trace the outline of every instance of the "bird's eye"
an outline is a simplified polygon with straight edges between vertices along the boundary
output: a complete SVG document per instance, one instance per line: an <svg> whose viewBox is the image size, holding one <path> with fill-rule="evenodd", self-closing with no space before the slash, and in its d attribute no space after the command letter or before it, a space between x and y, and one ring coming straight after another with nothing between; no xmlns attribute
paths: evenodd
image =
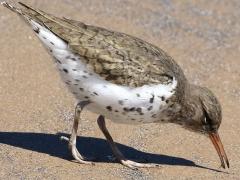
<svg viewBox="0 0 240 180"><path fill-rule="evenodd" d="M211 125L211 118L210 120L207 116L206 118L205 116L203 124L207 125Z"/></svg>
<svg viewBox="0 0 240 180"><path fill-rule="evenodd" d="M211 125L212 121L211 123L211 119L210 119L208 114L204 108L204 117L205 115L204 122L202 122L206 125Z"/></svg>
<svg viewBox="0 0 240 180"><path fill-rule="evenodd" d="M205 116L204 120L204 124L207 124L207 118Z"/></svg>
<svg viewBox="0 0 240 180"><path fill-rule="evenodd" d="M205 116L202 123L203 123L203 129L206 131L213 131L215 128L213 124L213 122L210 118L206 111L204 109L204 116Z"/></svg>

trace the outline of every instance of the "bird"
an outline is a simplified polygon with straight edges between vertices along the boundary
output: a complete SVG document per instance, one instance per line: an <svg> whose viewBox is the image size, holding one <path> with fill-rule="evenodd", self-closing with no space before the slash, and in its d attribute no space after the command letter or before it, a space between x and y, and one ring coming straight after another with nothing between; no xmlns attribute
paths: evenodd
<svg viewBox="0 0 240 180"><path fill-rule="evenodd" d="M62 136L62 139L68 140L68 146L74 159L81 164L95 164L92 160L81 155L76 146L76 142L78 127L81 122L81 114L84 109L98 114L97 123L100 129L107 140L117 161L123 165L133 169L155 167L159 164L137 162L126 158L118 148L108 130L106 126L105 118L109 119L116 123L134 125L150 123L172 123L177 124L186 129L210 138L216 150L221 162L221 167L225 168L229 166L229 161L218 133L218 130L222 121L222 110L221 105L217 98L210 89L192 84L187 79L183 71L173 58L160 48L139 38L123 33L114 31L101 27L86 24L80 21L72 20L64 17L60 18L32 7L20 2L21 8L14 7L6 2L0 2L3 6L18 14L23 20L29 24L48 52L52 56L61 77L72 94L76 97L77 103L75 110L72 132L70 138Z"/></svg>

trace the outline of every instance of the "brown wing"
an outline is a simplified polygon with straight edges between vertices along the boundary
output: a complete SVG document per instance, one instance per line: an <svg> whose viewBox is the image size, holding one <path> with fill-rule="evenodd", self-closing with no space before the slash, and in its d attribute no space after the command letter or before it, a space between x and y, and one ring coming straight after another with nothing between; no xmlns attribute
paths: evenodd
<svg viewBox="0 0 240 180"><path fill-rule="evenodd" d="M19 3L26 8L21 10L24 16L27 16L46 27L59 37L66 41L71 49L77 54L83 57L88 65L92 69L103 78L116 84L126 85L132 87L138 87L147 84L160 84L158 83L166 84L172 82L173 77L184 82L185 82L184 74L180 68L171 57L167 55L164 51L157 47L140 39L121 33L108 30L98 27L87 25L81 22L70 20L65 18L61 19L39 10L36 10L24 4Z"/></svg>

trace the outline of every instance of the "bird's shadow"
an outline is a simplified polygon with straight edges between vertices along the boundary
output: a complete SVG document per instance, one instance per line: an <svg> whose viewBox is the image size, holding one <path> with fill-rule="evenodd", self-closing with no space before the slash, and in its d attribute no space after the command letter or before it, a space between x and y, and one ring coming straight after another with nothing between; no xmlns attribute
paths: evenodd
<svg viewBox="0 0 240 180"><path fill-rule="evenodd" d="M9 145L29 150L47 154L60 158L69 160L72 158L68 150L66 142L60 141L60 136L70 136L62 133L54 134L35 133L29 132L0 132L0 143ZM126 157L130 159L143 159L150 163L154 163L162 165L168 165L189 166L201 168L220 172L224 172L219 170L201 166L196 164L192 161L183 158L165 155L149 153L137 150L129 146L118 143L116 143L119 148ZM77 140L77 145L80 152L83 156L88 157L96 157L96 162L109 162L107 163L113 162L109 158L112 154L111 150L106 140L98 138L80 136Z"/></svg>

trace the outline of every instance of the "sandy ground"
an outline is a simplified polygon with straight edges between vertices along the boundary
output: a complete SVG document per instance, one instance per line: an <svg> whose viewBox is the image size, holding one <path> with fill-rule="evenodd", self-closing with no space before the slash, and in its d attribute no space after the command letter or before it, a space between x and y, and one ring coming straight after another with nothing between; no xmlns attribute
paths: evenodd
<svg viewBox="0 0 240 180"><path fill-rule="evenodd" d="M220 134L230 161L231 168L226 170L219 168L220 163L217 155L209 139L171 124L153 124L138 126L130 126L114 124L108 121L107 126L121 149L131 159L141 158L150 162L159 163L162 167L153 169L143 169L136 171L124 167L117 163L113 163L108 159L112 154L105 140L96 123L96 115L89 112L83 114L84 119L80 127L82 137L78 139L78 148L86 157L95 156L98 161L95 166L83 165L72 162L72 158L68 151L66 143L59 140L60 134L69 134L71 130L75 100L62 83L49 56L31 30L16 15L0 6L0 147L0 179L140 179L238 179L240 175L240 111L239 107L240 97L240 20L240 0L203 0L199 1L157 0L140 1L136 0L45 0L23 0L28 4L59 16L69 17L88 23L127 33L141 38L159 46L169 53L180 64L189 80L196 84L206 86L212 89L220 100L223 108L223 122L220 130Z"/></svg>

